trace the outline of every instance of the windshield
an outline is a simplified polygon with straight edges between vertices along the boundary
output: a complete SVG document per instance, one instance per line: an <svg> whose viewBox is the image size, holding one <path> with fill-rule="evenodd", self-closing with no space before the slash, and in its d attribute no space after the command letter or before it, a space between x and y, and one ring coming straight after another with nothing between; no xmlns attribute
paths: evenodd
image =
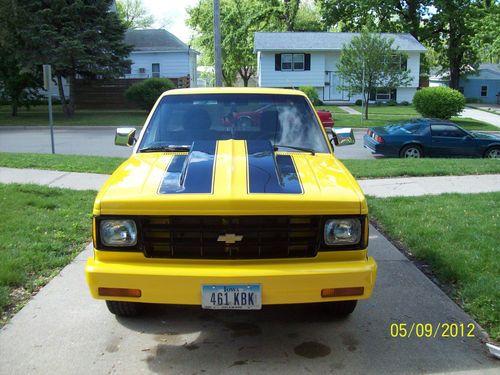
<svg viewBox="0 0 500 375"><path fill-rule="evenodd" d="M277 146L287 151L300 151L292 148L310 149L315 152L330 152L320 126L312 109L304 97L293 95L249 94L186 94L165 96L158 105L146 130L138 150L152 149L170 146L174 147L189 146L195 141L210 141L234 139L239 140L269 140L273 146Z"/></svg>

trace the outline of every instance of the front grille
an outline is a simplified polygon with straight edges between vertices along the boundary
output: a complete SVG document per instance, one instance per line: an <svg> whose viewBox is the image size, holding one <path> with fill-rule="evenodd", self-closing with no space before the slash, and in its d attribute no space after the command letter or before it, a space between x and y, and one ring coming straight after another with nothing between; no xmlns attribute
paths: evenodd
<svg viewBox="0 0 500 375"><path fill-rule="evenodd" d="M273 258L292 258L315 257L320 239L319 233L322 220L320 216L213 216L192 217L186 216L171 216L169 217L149 217L141 219L143 249L146 257L161 258L208 259L250 259ZM237 236L242 236L241 240L232 244L219 241L220 236L230 240L233 234Z"/></svg>

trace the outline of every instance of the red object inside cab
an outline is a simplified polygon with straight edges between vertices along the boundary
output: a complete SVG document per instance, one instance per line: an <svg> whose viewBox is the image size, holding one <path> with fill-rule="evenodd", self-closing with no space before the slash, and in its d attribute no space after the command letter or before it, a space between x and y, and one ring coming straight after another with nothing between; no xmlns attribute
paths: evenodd
<svg viewBox="0 0 500 375"><path fill-rule="evenodd" d="M323 110L317 110L317 112L322 124L325 128L328 127L334 127L334 121L332 115L333 114L329 111Z"/></svg>

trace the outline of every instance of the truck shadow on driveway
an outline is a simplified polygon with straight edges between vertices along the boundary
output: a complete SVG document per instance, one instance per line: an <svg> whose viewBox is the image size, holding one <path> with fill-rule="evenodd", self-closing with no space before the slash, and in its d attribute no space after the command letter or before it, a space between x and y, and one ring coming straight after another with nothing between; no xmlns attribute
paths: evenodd
<svg viewBox="0 0 500 375"><path fill-rule="evenodd" d="M150 336L150 345L141 349L142 359L153 373L254 373L258 372L327 373L409 373L463 371L482 372L498 369L494 360L488 357L482 345L477 338L411 338L391 337L390 324L414 319L412 314L406 315L404 311L388 313L386 308L379 306L384 300L375 296L371 300L361 301L352 315L347 318L341 319L329 316L320 305L314 304L279 306L266 306L260 311L220 311L202 310L198 307L167 305L149 305L142 317L133 319L121 318L116 319L126 329ZM401 310L417 310L426 307L426 301L409 297ZM448 320L462 319L450 316L445 308ZM400 298L393 298L394 305L399 304Z"/></svg>

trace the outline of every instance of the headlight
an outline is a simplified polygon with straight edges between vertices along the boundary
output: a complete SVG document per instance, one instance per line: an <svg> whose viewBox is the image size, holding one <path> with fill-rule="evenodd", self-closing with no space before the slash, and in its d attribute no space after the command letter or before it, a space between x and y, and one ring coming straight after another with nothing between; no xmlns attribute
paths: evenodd
<svg viewBox="0 0 500 375"><path fill-rule="evenodd" d="M129 247L137 244L137 228L134 220L127 220L111 219L109 220L102 220L100 223L100 238L103 245L111 247Z"/></svg>
<svg viewBox="0 0 500 375"><path fill-rule="evenodd" d="M359 218L343 218L341 219L330 219L326 221L324 231L324 241L326 245L348 245L360 243L362 232L362 226Z"/></svg>

